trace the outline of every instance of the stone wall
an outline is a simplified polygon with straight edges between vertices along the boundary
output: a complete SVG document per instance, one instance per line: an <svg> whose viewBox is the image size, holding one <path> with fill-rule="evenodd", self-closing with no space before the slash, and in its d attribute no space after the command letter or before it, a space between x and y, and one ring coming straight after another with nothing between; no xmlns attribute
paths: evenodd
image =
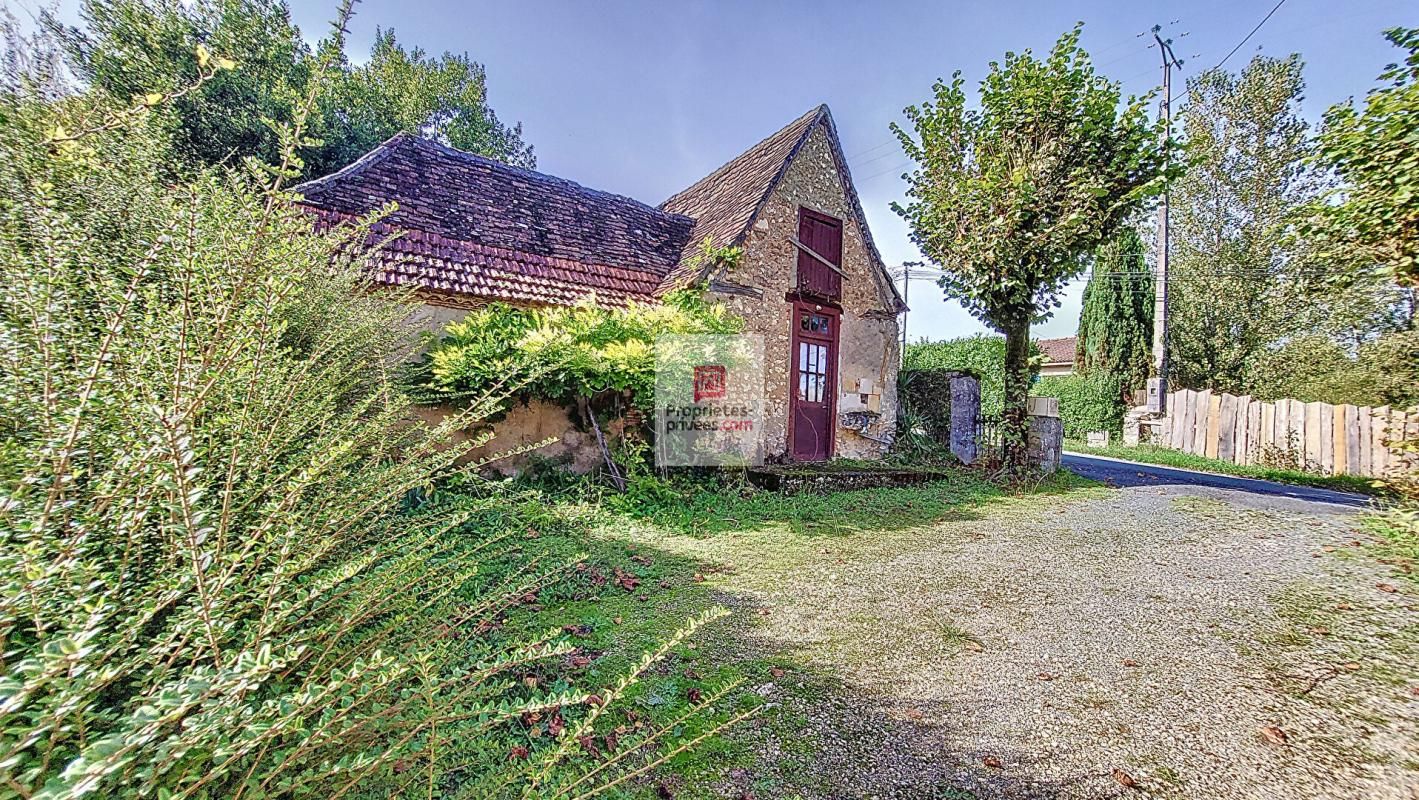
<svg viewBox="0 0 1419 800"><path fill-rule="evenodd" d="M575 411L563 406L543 401L534 400L527 403L517 403L498 423L480 424L454 434L451 443L460 444L492 434L492 438L471 450L460 459L460 465L491 458L486 471L506 476L516 475L538 459L553 462L576 474L587 474L605 463L593 432L579 430L573 418ZM454 407L442 405L414 407L415 417L428 424L439 424L446 416L458 412ZM530 453L498 458L501 454L551 439L548 444ZM620 436L623 423L614 419L603 431L612 441Z"/></svg>
<svg viewBox="0 0 1419 800"><path fill-rule="evenodd" d="M842 311L838 361L838 426L835 457L876 458L886 451L894 434L897 408L896 379L899 362L899 319L889 305L892 294L884 276L873 267L868 249L840 179L827 131L819 125L811 134L762 210L744 245L744 257L728 277L736 283L762 290L762 297L726 295L720 299L746 320L748 332L762 334L765 340L765 455L773 459L787 452L789 407L792 307L784 297L796 288L797 249L790 239L797 237L800 206L843 220ZM877 412L871 412L863 397L864 387L879 396Z"/></svg>

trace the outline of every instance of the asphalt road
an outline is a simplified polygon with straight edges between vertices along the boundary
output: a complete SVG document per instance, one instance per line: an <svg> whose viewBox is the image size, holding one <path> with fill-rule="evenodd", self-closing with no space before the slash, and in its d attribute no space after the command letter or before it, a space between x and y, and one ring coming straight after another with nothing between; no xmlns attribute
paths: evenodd
<svg viewBox="0 0 1419 800"><path fill-rule="evenodd" d="M1341 513L1364 509L1372 499L1364 495L1193 471L1098 456L1065 453L1062 458L1063 466L1079 475L1120 487L1176 487L1184 493L1208 493L1213 490L1254 496L1247 505L1272 506L1278 504L1303 503L1320 512Z"/></svg>

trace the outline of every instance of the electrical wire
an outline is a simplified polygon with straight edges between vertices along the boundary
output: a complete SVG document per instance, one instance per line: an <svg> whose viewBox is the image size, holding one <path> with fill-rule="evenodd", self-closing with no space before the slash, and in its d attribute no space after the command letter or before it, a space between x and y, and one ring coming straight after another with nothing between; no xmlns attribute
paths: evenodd
<svg viewBox="0 0 1419 800"><path fill-rule="evenodd" d="M1215 69L1220 68L1243 46L1249 41L1252 37L1284 4L1287 0L1280 0L1263 19L1213 68Z"/></svg>

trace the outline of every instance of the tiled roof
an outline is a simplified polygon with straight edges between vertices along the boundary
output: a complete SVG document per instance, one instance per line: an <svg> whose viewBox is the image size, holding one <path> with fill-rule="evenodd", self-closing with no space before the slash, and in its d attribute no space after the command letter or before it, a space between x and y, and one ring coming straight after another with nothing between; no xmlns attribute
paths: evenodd
<svg viewBox="0 0 1419 800"><path fill-rule="evenodd" d="M392 202L398 206L375 227L384 235L404 232L377 256L381 282L413 284L432 293L470 294L489 299L570 304L594 292L600 301L621 306L630 298L653 303L657 286L678 261L694 221L621 196L590 189L562 179L514 167L402 133L341 171L296 187L305 204L326 225L377 210Z"/></svg>
<svg viewBox="0 0 1419 800"><path fill-rule="evenodd" d="M698 255L700 242L710 236L717 246L740 244L790 162L818 124L827 128L841 177L881 283L896 311L904 308L873 244L827 106L819 106L656 208L625 197L595 190L562 179L504 164L407 134L398 134L343 170L295 187L303 204L326 227L396 204L373 231L383 239L402 232L375 257L380 282L416 286L428 294L568 305L593 294L598 302L619 306L633 300L651 303L664 292L702 278Z"/></svg>
<svg viewBox="0 0 1419 800"><path fill-rule="evenodd" d="M1042 352L1046 364L1073 363L1075 359L1076 349L1076 336L1037 340L1036 344Z"/></svg>
<svg viewBox="0 0 1419 800"><path fill-rule="evenodd" d="M663 210L694 218L695 224L677 270L670 278L671 283L688 283L697 277L699 247L709 237L715 247L740 244L757 213L823 110L820 106L808 112L687 188L664 201L659 207Z"/></svg>
<svg viewBox="0 0 1419 800"><path fill-rule="evenodd" d="M571 305L591 296L599 305L623 307L631 302L654 303L663 272L584 264L570 259L540 255L445 237L417 229L404 229L380 221L370 227L369 244L383 243L372 256L376 282L394 286L413 286L449 305L465 305L474 299L506 301L512 303ZM356 221L355 215L312 208L318 230Z"/></svg>
<svg viewBox="0 0 1419 800"><path fill-rule="evenodd" d="M677 267L668 277L662 289L690 283L703 277L698 258L700 244L709 237L714 246L730 246L742 243L755 219L786 171L789 164L818 125L827 129L843 186L883 288L890 295L889 304L895 312L906 308L890 278L873 241L828 107L821 105L806 113L694 184L659 204L662 210L694 218L695 226Z"/></svg>

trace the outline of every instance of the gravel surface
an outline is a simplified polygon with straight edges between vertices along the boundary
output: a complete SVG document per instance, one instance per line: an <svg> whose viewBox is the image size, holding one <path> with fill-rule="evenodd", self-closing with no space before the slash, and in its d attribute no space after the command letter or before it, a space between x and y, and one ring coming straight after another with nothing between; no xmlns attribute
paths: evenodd
<svg viewBox="0 0 1419 800"><path fill-rule="evenodd" d="M1338 506L1221 488L1141 482L1135 486L999 501L925 527L815 538L727 536L678 546L728 568L716 581L725 601L743 608L735 628L707 643L721 658L780 657L804 666L800 673L759 687L781 724L759 723L743 733L759 752L757 769L790 797L820 798L1419 798L1419 600L1413 586L1367 555L1352 512Z"/></svg>

